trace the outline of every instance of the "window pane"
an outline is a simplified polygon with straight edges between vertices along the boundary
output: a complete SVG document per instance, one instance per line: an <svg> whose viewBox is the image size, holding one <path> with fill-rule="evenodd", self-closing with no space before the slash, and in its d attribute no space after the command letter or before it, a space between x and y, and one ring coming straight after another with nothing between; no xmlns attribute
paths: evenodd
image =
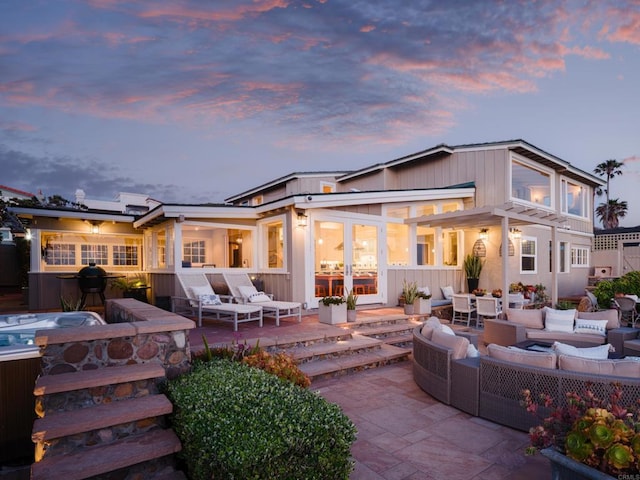
<svg viewBox="0 0 640 480"><path fill-rule="evenodd" d="M458 204L456 203L446 203L448 204L443 204L442 208L442 212L445 213L458 211Z"/></svg>
<svg viewBox="0 0 640 480"><path fill-rule="evenodd" d="M585 191L586 189L578 185L568 182L564 182L563 186L565 187L566 191L564 201L567 207L562 210L567 213L583 217L586 216L586 195Z"/></svg>
<svg viewBox="0 0 640 480"><path fill-rule="evenodd" d="M108 265L108 249L107 245L94 245L86 244L81 246L81 265L87 265L92 262L98 265Z"/></svg>
<svg viewBox="0 0 640 480"><path fill-rule="evenodd" d="M133 245L115 245L113 248L113 265L126 266L138 266L138 247Z"/></svg>
<svg viewBox="0 0 640 480"><path fill-rule="evenodd" d="M435 205L425 205L421 206L416 207L416 216L423 216L434 215L435 213Z"/></svg>
<svg viewBox="0 0 640 480"><path fill-rule="evenodd" d="M266 238L267 250L267 268L284 268L284 235L283 222L279 221L267 225L266 230L267 240Z"/></svg>
<svg viewBox="0 0 640 480"><path fill-rule="evenodd" d="M393 218L398 218L405 219L409 218L409 208L407 207L401 207L397 208L388 208L387 211L387 216Z"/></svg>
<svg viewBox="0 0 640 480"><path fill-rule="evenodd" d="M458 266L458 232L448 231L444 233L443 238L442 252L443 264L447 266Z"/></svg>
<svg viewBox="0 0 640 480"><path fill-rule="evenodd" d="M547 206L551 206L551 182L550 175L544 172L539 171L513 160L512 165L512 197L530 202Z"/></svg>
<svg viewBox="0 0 640 480"><path fill-rule="evenodd" d="M409 229L408 225L400 224L387 224L387 251L388 263L391 265L401 265L405 266L409 264Z"/></svg>
<svg viewBox="0 0 640 480"><path fill-rule="evenodd" d="M417 265L435 265L435 233L434 229L425 227L417 227Z"/></svg>

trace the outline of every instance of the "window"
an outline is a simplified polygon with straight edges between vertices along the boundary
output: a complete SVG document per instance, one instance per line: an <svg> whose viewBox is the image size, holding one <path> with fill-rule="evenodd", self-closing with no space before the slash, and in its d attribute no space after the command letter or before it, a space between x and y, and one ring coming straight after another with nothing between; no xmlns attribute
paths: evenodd
<svg viewBox="0 0 640 480"><path fill-rule="evenodd" d="M206 262L205 248L205 244L204 240L199 240L201 241L185 242L183 246L183 260L192 264L201 263L201 264Z"/></svg>
<svg viewBox="0 0 640 480"><path fill-rule="evenodd" d="M75 244L54 243L56 244L47 244L45 251L45 261L47 265L76 265L75 254Z"/></svg>
<svg viewBox="0 0 640 480"><path fill-rule="evenodd" d="M264 200L262 195L258 195L252 199L252 205L256 206L261 205L262 205Z"/></svg>
<svg viewBox="0 0 640 480"><path fill-rule="evenodd" d="M457 202L455 203L446 203L442 205L442 213L454 212L460 210L459 205Z"/></svg>
<svg viewBox="0 0 640 480"><path fill-rule="evenodd" d="M575 267L589 267L589 247L580 247L576 246L571 248L571 265Z"/></svg>
<svg viewBox="0 0 640 480"><path fill-rule="evenodd" d="M521 273L537 273L537 241L535 238L525 237L521 237L521 251L520 255L521 259Z"/></svg>
<svg viewBox="0 0 640 480"><path fill-rule="evenodd" d="M284 222L280 220L275 222L267 223L264 227L263 231L265 236L264 241L267 249L266 264L266 268L284 268Z"/></svg>
<svg viewBox="0 0 640 480"><path fill-rule="evenodd" d="M85 244L81 246L81 265L87 265L92 262L98 265L108 265L108 249L107 245L97 245Z"/></svg>
<svg viewBox="0 0 640 480"><path fill-rule="evenodd" d="M322 193L334 193L336 188L336 187L335 183L327 182L320 182L321 190Z"/></svg>
<svg viewBox="0 0 640 480"><path fill-rule="evenodd" d="M166 261L166 230L162 230L157 232L156 245L156 260L158 268L164 268L167 266Z"/></svg>
<svg viewBox="0 0 640 480"><path fill-rule="evenodd" d="M422 206L417 206L416 209L416 216L420 217L421 216L435 215L436 211L435 205L424 205Z"/></svg>
<svg viewBox="0 0 640 480"><path fill-rule="evenodd" d="M567 242L559 242L559 258L558 273L567 273L569 270L568 260L568 256L569 250Z"/></svg>
<svg viewBox="0 0 640 480"><path fill-rule="evenodd" d="M409 226L404 224L388 223L387 226L387 257L389 265L400 266L408 266L410 261L409 254Z"/></svg>
<svg viewBox="0 0 640 480"><path fill-rule="evenodd" d="M551 175L544 171L536 169L522 162L512 160L512 198L522 200L547 207L551 207Z"/></svg>
<svg viewBox="0 0 640 480"><path fill-rule="evenodd" d="M431 228L417 226L417 255L416 257L417 265L435 265L435 230Z"/></svg>
<svg viewBox="0 0 640 480"><path fill-rule="evenodd" d="M443 233L442 252L442 259L444 266L458 266L458 262L459 232L455 231L447 231Z"/></svg>
<svg viewBox="0 0 640 480"><path fill-rule="evenodd" d="M587 213L589 209L586 191L586 188L577 184L568 181L563 179L562 182L562 194L561 198L562 206L562 212L565 213L582 217L588 217Z"/></svg>
<svg viewBox="0 0 640 480"><path fill-rule="evenodd" d="M120 266L138 266L138 247L134 245L114 245L113 250L113 265Z"/></svg>
<svg viewBox="0 0 640 480"><path fill-rule="evenodd" d="M402 219L406 219L409 218L409 207L391 207L387 209L386 213L387 217Z"/></svg>

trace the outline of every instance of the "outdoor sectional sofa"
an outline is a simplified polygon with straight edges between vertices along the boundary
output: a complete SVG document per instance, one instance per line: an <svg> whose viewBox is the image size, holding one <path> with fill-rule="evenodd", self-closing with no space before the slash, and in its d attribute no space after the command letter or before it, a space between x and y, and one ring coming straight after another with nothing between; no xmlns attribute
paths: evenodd
<svg viewBox="0 0 640 480"><path fill-rule="evenodd" d="M541 424L541 417L529 413L521 404L523 389L530 389L533 398L538 398L539 394L547 394L559 401L564 401L567 392L583 392L588 384L593 393L600 398L608 398L615 382L619 383L623 390L622 404L634 404L640 393L640 362L629 360L596 360L537 352L524 352L497 345L489 345L489 351L493 354L470 358L464 357L452 343L445 347L438 342L441 337L429 339L422 333L422 325L413 330L413 372L414 380L420 388L441 402L473 415L519 430L528 431L530 427ZM544 415L550 411L540 408L539 414ZM463 339L454 343L464 343ZM551 366L560 364L561 368ZM446 342L455 342L449 338Z"/></svg>

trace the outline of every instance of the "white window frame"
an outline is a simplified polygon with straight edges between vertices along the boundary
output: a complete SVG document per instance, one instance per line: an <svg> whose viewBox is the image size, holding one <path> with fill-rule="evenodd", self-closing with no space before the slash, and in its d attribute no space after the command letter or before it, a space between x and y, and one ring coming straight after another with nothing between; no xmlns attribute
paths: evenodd
<svg viewBox="0 0 640 480"><path fill-rule="evenodd" d="M335 193L336 191L336 183L334 182L321 181L320 184L320 189L321 193ZM328 192L325 192L325 188L329 190Z"/></svg>
<svg viewBox="0 0 640 480"><path fill-rule="evenodd" d="M589 193L586 186L578 182L576 182L566 178L562 178L561 183L561 210L564 214L578 218L585 219L589 219L591 210L590 206ZM569 186L578 187L583 190L581 210L582 210L582 214L570 213L568 208L569 202L568 196L569 194Z"/></svg>
<svg viewBox="0 0 640 480"><path fill-rule="evenodd" d="M509 196L514 202L525 203L540 208L555 210L555 172L550 169L533 162L519 155L512 153L512 154L509 166ZM548 175L549 179L549 205L545 205L544 202L537 202L528 200L513 196L513 166L515 163L543 174Z"/></svg>
<svg viewBox="0 0 640 480"><path fill-rule="evenodd" d="M520 274L537 274L538 270L538 251L537 238L535 237L522 236L520 240L520 247L519 266ZM526 256L523 252L522 243L532 241L534 245L534 255L526 254ZM522 261L524 257L529 258L533 258L534 262L534 270L524 270L523 268Z"/></svg>
<svg viewBox="0 0 640 480"><path fill-rule="evenodd" d="M570 250L571 254L571 268L588 268L590 265L590 248L586 246L581 246L577 245L575 246L571 246ZM582 261L579 262L575 260L580 260L582 257Z"/></svg>
<svg viewBox="0 0 640 480"><path fill-rule="evenodd" d="M557 266L557 273L569 273L570 269L571 258L570 254L571 250L569 242L563 241L559 241L558 246L557 259L558 257ZM564 245L564 250L562 249L562 245Z"/></svg>
<svg viewBox="0 0 640 480"><path fill-rule="evenodd" d="M258 231L257 238L257 242L259 246L258 251L258 265L260 270L269 273L284 273L288 271L287 252L288 251L289 237L288 233L289 232L287 215L283 214L264 219L257 222L257 227ZM283 266L280 268L269 268L268 263L268 240L266 236L268 232L268 225L277 222L282 222L283 234Z"/></svg>

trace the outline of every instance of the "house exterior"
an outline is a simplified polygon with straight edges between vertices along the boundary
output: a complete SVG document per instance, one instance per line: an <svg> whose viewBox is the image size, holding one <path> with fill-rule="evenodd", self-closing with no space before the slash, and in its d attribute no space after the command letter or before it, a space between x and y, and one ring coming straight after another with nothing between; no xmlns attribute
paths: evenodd
<svg viewBox="0 0 640 480"><path fill-rule="evenodd" d="M603 186L602 180L522 140L455 146L443 145L355 171L293 173L238 194L217 205L160 204L148 212L130 216L120 213L103 223L98 237L87 231L87 212L78 212L73 220L42 212L15 211L23 217L30 216L32 233L38 234L32 245L32 279L44 289L44 284L35 278L45 275L54 277L61 272L77 271L94 253L102 255L103 269L131 274L142 272L149 276L153 296L157 301L182 292L174 274L194 269L207 274L215 287L223 271L230 269L248 272L278 299L300 301L309 309L316 308L321 297L353 290L359 295L358 305L396 305L404 280L430 287L435 299L443 297L439 287L452 286L457 291L467 290L461 262L470 251L483 256L485 264L480 280L480 288L508 290L509 283L544 284L553 298L583 293L591 271L594 189ZM60 243L57 236L73 232L76 255L61 262L47 263L41 252ZM32 307L42 306L45 295L38 293ZM127 253L136 250L137 263L127 259Z"/></svg>

